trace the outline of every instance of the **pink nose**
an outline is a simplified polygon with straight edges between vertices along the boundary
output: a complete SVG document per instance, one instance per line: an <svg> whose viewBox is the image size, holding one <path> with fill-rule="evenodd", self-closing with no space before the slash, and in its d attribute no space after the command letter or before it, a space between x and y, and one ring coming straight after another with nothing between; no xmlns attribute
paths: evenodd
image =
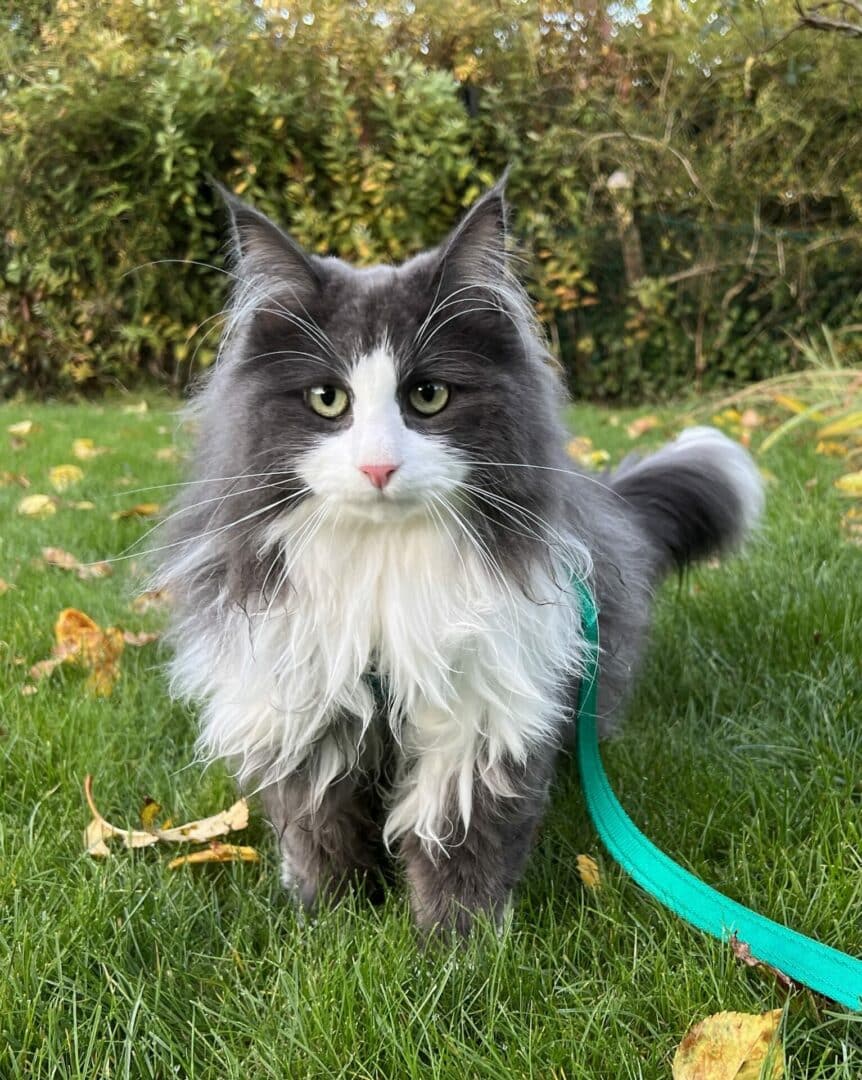
<svg viewBox="0 0 862 1080"><path fill-rule="evenodd" d="M381 490L385 488L392 476L399 467L395 465L386 464L382 465L365 465L359 466L359 470L368 477L372 484L377 488Z"/></svg>

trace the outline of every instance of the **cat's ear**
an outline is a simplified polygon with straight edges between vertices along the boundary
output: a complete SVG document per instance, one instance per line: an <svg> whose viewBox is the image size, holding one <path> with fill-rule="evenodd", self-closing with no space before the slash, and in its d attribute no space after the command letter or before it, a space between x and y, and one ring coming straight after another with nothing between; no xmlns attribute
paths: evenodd
<svg viewBox="0 0 862 1080"><path fill-rule="evenodd" d="M216 187L227 208L230 218L234 257L238 276L244 279L259 277L285 284L298 299L305 299L316 291L320 284L320 276L311 256L295 241L263 213L245 203L217 183Z"/></svg>
<svg viewBox="0 0 862 1080"><path fill-rule="evenodd" d="M508 168L497 183L476 201L462 220L442 245L438 273L442 274L444 282L453 286L471 284L497 284L506 274L508 264L507 245L507 226L508 212L505 197L505 187L508 176Z"/></svg>

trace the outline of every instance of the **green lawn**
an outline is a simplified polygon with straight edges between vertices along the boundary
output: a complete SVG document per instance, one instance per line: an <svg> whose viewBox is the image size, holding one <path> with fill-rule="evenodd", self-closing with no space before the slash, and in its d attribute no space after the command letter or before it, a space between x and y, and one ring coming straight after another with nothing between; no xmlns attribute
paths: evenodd
<svg viewBox="0 0 862 1080"><path fill-rule="evenodd" d="M136 559L117 562L113 578L88 582L38 562L42 546L59 545L85 561L119 554L148 528L147 521L111 519L111 511L142 501L164 501L171 490L133 494L134 489L176 481L178 466L154 455L174 442L175 405L153 398L146 414L123 413L122 404L0 406L1 470L25 473L32 487L0 487L0 577L13 587L0 596L0 1077L147 1077L588 1078L668 1077L675 1047L693 1020L723 1009L757 1012L783 1005L786 995L768 978L737 963L727 949L665 913L607 860L587 819L572 761L562 768L554 804L506 933L482 933L465 951L417 950L402 891L394 891L381 909L348 901L302 925L279 894L274 851L256 806L244 841L262 849L262 862L167 870L168 855L154 849L95 862L82 852L84 774L94 773L99 806L111 820L132 823L145 795L156 797L176 820L214 813L235 798L230 780L220 769L190 769L195 717L168 699L158 644L125 651L120 681L109 699L89 696L80 671L60 669L32 695L21 694L30 664L50 654L54 620L63 607L79 607L103 625L155 630L159 613L136 614L129 606L140 572ZM626 728L605 753L611 779L631 815L660 846L727 894L828 943L862 954L862 550L847 543L839 522L849 503L831 485L847 464L815 454L809 426L803 423L760 459L770 476L767 524L747 558L669 582L659 598L654 647ZM802 994L788 1004L783 1028L791 1078L862 1077L862 1019ZM63 506L43 521L14 512L25 493L49 493L48 468L73 461L72 439L87 436L111 452L80 464L85 478L63 500L91 500L91 511ZM618 416L581 407L577 426L616 459L632 444ZM574 858L583 851L599 859L604 886L592 894L579 881ZM11 449L6 426L31 417L42 429ZM647 446L663 437L660 429L637 441ZM669 431L681 410L661 413Z"/></svg>

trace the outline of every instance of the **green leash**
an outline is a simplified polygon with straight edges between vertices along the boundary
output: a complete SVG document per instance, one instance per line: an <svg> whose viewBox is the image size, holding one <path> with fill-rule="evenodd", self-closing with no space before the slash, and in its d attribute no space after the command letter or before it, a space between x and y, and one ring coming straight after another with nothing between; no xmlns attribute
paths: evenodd
<svg viewBox="0 0 862 1080"><path fill-rule="evenodd" d="M611 855L641 887L691 924L725 942L734 937L749 946L751 955L818 993L853 1010L862 1011L862 960L856 959L768 919L727 898L672 861L637 829L613 793L601 760L596 724L598 677L598 618L595 602L589 589L577 580L573 583L580 601L582 625L592 653L589 668L581 682L577 728L578 757L587 807L596 829Z"/></svg>

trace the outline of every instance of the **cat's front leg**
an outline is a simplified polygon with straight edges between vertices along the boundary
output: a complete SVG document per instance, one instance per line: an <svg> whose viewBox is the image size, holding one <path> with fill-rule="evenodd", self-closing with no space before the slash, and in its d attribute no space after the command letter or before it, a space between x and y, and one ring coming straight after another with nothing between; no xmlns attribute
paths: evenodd
<svg viewBox="0 0 862 1080"><path fill-rule="evenodd" d="M381 882L382 847L379 798L367 777L349 775L333 783L316 800L307 773L297 772L264 789L262 795L267 815L276 832L280 848L282 883L305 909L312 909L320 898L336 898L352 885L360 884L375 893Z"/></svg>
<svg viewBox="0 0 862 1080"><path fill-rule="evenodd" d="M506 775L497 794L479 774L473 782L471 815L466 830L462 824L455 827L453 835L440 843L422 840L414 830L403 837L400 851L409 884L414 917L421 930L433 932L453 932L465 936L470 932L476 915L485 914L500 922L513 889L519 883L547 802L547 794L553 768L554 751L549 747L531 755L525 765L498 766Z"/></svg>

